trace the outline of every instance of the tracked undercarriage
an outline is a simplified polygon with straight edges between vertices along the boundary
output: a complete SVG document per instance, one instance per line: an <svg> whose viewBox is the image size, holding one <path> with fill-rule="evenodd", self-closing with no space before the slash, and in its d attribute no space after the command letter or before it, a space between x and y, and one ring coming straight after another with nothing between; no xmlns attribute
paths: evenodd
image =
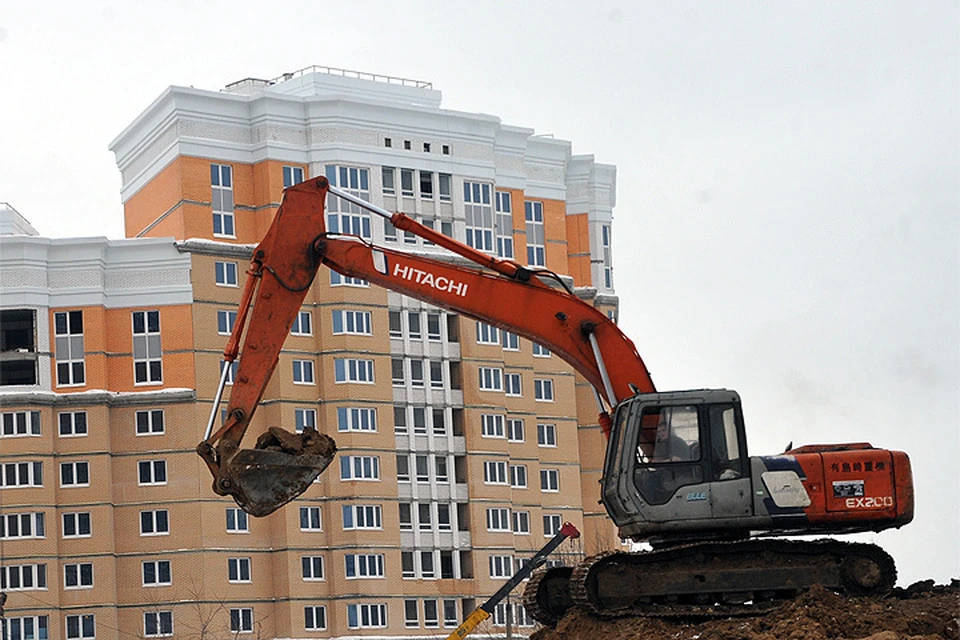
<svg viewBox="0 0 960 640"><path fill-rule="evenodd" d="M705 542L640 553L611 552L593 556L574 568L562 567L541 570L529 581L523 596L524 606L533 618L545 625L554 626L574 603L599 616L709 617L760 614L818 583L837 592L853 595L885 594L892 589L896 580L896 569L892 557L875 545L826 540L810 542L778 540L749 540L740 542Z"/></svg>

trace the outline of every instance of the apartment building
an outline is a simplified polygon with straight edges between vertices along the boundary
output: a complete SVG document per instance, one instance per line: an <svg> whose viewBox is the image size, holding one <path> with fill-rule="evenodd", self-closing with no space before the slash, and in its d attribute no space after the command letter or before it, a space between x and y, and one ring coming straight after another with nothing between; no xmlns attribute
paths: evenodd
<svg viewBox="0 0 960 640"><path fill-rule="evenodd" d="M425 82L313 67L270 80L247 79L217 91L170 86L111 143L121 173L126 239L44 239L16 211L1 211L0 239L1 411L0 555L9 638L232 637L239 633L262 638L444 637L568 520L585 534L553 557L567 563L618 544L614 528L597 503L604 445L592 389L549 349L494 327L321 268L305 299L247 437L276 425L292 430L314 425L338 440L338 459L304 495L266 518L253 519L210 490L211 477L194 451L212 408L224 342L232 327L252 247L269 227L285 187L314 175L388 210L399 210L478 249L561 273L584 299L613 315L617 311L609 247L616 168L571 153L571 144L485 115L441 109L441 94ZM446 252L330 196L325 228L402 250L442 257ZM488 631L528 635L533 624L516 601L500 606Z"/></svg>

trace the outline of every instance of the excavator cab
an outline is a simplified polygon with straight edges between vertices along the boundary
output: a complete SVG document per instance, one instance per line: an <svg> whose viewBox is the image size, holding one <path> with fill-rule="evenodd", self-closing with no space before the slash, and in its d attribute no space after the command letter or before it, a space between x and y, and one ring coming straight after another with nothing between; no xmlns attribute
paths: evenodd
<svg viewBox="0 0 960 640"><path fill-rule="evenodd" d="M710 529L715 529L719 520L740 518L752 515L749 462L739 395L729 390L699 390L667 393L639 394L621 403L616 412L603 478L603 501L625 538L640 534L693 532L699 522L710 521Z"/></svg>

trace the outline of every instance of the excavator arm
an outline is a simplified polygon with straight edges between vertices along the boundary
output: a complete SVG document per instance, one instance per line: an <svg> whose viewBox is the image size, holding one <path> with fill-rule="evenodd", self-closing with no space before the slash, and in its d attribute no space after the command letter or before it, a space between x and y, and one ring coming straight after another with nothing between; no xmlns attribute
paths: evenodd
<svg viewBox="0 0 960 640"><path fill-rule="evenodd" d="M487 255L420 224L399 212L392 214L329 185L325 178L318 177L288 188L271 227L254 252L236 323L224 354L224 368L208 427L198 450L214 477L214 491L221 495L232 495L241 507L254 515L266 515L300 494L332 460L336 448L331 439L308 429L301 437L273 428L258 440L256 449L242 450L238 447L279 357L280 350L320 265L500 327L543 345L570 364L597 389L600 422L607 434L611 423L609 411L622 399L655 390L649 374L632 341L604 314L572 293L555 273ZM390 220L395 227L415 234L454 253L469 262L445 260L378 247L358 237L327 233L324 208L328 192ZM213 427L227 372L240 354L239 362L224 424L214 433ZM247 323L242 353L238 347Z"/></svg>

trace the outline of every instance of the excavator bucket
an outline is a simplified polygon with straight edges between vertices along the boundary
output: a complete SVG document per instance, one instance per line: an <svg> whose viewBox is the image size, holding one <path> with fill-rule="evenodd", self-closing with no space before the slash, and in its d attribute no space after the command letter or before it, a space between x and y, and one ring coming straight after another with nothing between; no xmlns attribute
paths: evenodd
<svg viewBox="0 0 960 640"><path fill-rule="evenodd" d="M333 460L336 452L336 445L333 439L309 427L301 434L294 434L277 427L270 427L268 431L260 436L254 449L238 450L220 469L219 488L223 493L230 494L245 512L258 517L267 515L303 493Z"/></svg>

